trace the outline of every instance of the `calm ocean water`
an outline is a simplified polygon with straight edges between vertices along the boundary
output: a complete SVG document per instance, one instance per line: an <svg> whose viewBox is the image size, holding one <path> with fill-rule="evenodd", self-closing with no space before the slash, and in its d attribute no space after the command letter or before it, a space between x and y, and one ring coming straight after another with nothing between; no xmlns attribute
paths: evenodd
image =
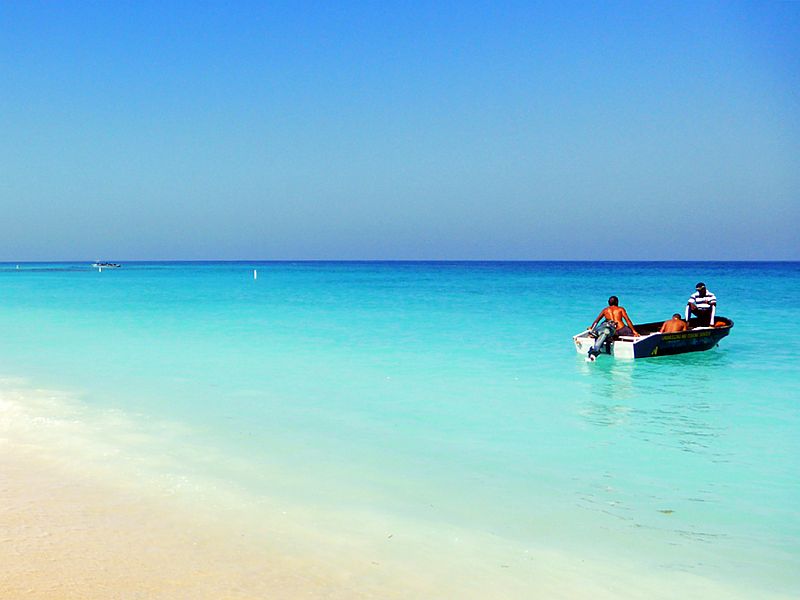
<svg viewBox="0 0 800 600"><path fill-rule="evenodd" d="M82 264L0 264L0 376L24 380L26 386L64 391L86 420L97 414L125 416L126 429L115 434L108 420L86 427L125 448L112 462L134 454L162 478L185 482L207 480L253 499L263 498L333 515L345 531L356 514L414 523L423 531L458 530L520 547L530 544L577 556L599 556L666 577L676 572L789 595L800 592L800 401L796 332L800 319L800 263L134 263L100 273ZM626 362L604 356L588 365L574 351L570 337L592 322L610 294L616 294L636 323L664 319L682 308L698 279L720 298L718 312L736 321L731 335L710 352ZM152 436L155 423L169 434Z"/></svg>

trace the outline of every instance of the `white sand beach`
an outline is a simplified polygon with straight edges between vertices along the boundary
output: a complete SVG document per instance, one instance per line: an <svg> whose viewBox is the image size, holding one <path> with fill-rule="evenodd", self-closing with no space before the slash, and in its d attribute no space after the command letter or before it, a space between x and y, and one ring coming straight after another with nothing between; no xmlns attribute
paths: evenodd
<svg viewBox="0 0 800 600"><path fill-rule="evenodd" d="M571 557L539 547L510 550L493 539L463 536L459 529L433 528L399 519L385 520L362 514L360 527L347 536L330 517L303 511L283 520L261 505L263 523L254 521L252 506L229 504L227 509L197 488L168 493L136 474L104 440L103 460L89 457L88 448L97 453L98 443L75 438L88 435L87 426L74 416L49 418L42 412L62 401L46 390L6 389L0 395L0 565L0 598L84 599L135 598L159 599L281 598L523 598L536 597L584 599L704 597L709 598L748 598L748 592L683 572L641 571L602 558ZM382 526L395 533L377 534ZM779 593L761 598L783 598Z"/></svg>
<svg viewBox="0 0 800 600"><path fill-rule="evenodd" d="M229 524L224 530L153 501L75 475L67 476L56 468L3 444L0 463L0 598L298 598L366 598L391 596L355 572L337 572L313 561L281 553L244 531L232 537Z"/></svg>

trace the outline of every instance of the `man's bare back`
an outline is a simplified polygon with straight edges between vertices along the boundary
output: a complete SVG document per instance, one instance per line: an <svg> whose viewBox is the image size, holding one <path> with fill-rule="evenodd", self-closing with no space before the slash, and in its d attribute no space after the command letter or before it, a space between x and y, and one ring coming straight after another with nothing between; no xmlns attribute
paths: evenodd
<svg viewBox="0 0 800 600"><path fill-rule="evenodd" d="M618 298L612 295L609 299L609 305L603 309L589 328L592 329L599 323L602 318L613 323L615 328L620 335L630 335L639 336L638 332L636 331L630 318L624 308L618 305ZM625 329L626 327L630 329L630 333Z"/></svg>
<svg viewBox="0 0 800 600"><path fill-rule="evenodd" d="M681 319L680 314L674 314L672 319L664 322L660 330L660 333L672 333L686 331L688 327L685 321Z"/></svg>
<svg viewBox="0 0 800 600"><path fill-rule="evenodd" d="M604 345L609 339L613 339L615 335L627 335L640 336L635 329L632 322L625 309L618 304L618 298L615 296L611 296L608 301L608 306L603 309L593 323L590 325L589 330L594 331L596 340L592 348L588 350L587 361L593 362L600 353ZM601 319L606 320L599 326Z"/></svg>
<svg viewBox="0 0 800 600"><path fill-rule="evenodd" d="M610 306L605 308L601 311L601 315L607 320L615 322L618 329L624 326L623 318L627 317L627 313L623 307L615 306Z"/></svg>

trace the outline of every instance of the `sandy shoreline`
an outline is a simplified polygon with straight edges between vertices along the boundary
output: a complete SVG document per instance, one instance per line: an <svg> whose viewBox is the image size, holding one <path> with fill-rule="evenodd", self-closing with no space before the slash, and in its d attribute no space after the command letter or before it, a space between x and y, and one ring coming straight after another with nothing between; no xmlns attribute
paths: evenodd
<svg viewBox="0 0 800 600"><path fill-rule="evenodd" d="M167 507L84 478L66 475L54 467L1 444L0 471L0 597L9 598L355 598L386 597L386 590L380 591L351 571L334 573L324 565L273 551L260 540L240 530L238 537L210 523L202 523Z"/></svg>
<svg viewBox="0 0 800 600"><path fill-rule="evenodd" d="M535 544L507 545L490 536L434 523L414 522L378 511L374 513L340 511L332 514L232 494L215 486L176 488L173 479L166 485L136 462L131 444L117 446L112 439L133 434L119 417L99 421L44 390L0 388L0 598L105 599L383 598L537 598L590 599L703 597L708 598L751 598L753 591L683 572L627 564L604 557L566 555ZM758 589L759 598L785 598L784 593ZM136 442L145 444L150 455L157 437L149 434ZM114 430L107 440L100 433Z"/></svg>
<svg viewBox="0 0 800 600"><path fill-rule="evenodd" d="M131 431L108 419L88 424L81 408L56 392L28 388L4 379L0 399L0 598L104 598L362 598L395 597L379 584L380 574L371 562L328 561L292 543L291 528L260 527L230 510L220 510L220 503L205 494L171 490L129 463L137 458L108 440ZM102 428L112 433L104 440L100 435ZM156 441L149 436L144 443Z"/></svg>
<svg viewBox="0 0 800 600"><path fill-rule="evenodd" d="M502 565L485 564L469 574L455 564L454 578L401 577L403 571L373 560L366 549L361 563L344 560L327 562L292 551L288 540L274 539L228 521L213 522L203 515L181 513L180 503L173 504L68 472L0 439L0 597L46 599L274 599L322 598L331 599L392 598L620 598L673 598L696 594L709 598L748 598L748 593L678 574L666 588L661 577L641 573L632 579L624 570L616 573L577 559L569 566L557 557L531 556L527 564L517 561ZM515 583L506 578L524 568L530 575ZM782 598L782 594L767 593L761 597ZM480 557L480 547L470 551Z"/></svg>

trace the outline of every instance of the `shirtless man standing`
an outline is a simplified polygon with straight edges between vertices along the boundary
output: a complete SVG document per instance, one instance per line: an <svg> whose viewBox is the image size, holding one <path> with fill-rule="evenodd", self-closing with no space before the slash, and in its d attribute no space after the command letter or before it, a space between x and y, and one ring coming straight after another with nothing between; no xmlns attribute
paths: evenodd
<svg viewBox="0 0 800 600"><path fill-rule="evenodd" d="M612 295L608 300L608 307L604 308L589 328L594 331L597 336L594 346L589 350L587 359L591 361L595 360L607 338L617 335L628 335L639 336L625 309L618 305L618 298ZM598 326L601 319L606 320Z"/></svg>
<svg viewBox="0 0 800 600"><path fill-rule="evenodd" d="M659 331L661 333L672 333L686 331L688 327L686 322L682 319L680 314L674 313L672 319L665 321Z"/></svg>

